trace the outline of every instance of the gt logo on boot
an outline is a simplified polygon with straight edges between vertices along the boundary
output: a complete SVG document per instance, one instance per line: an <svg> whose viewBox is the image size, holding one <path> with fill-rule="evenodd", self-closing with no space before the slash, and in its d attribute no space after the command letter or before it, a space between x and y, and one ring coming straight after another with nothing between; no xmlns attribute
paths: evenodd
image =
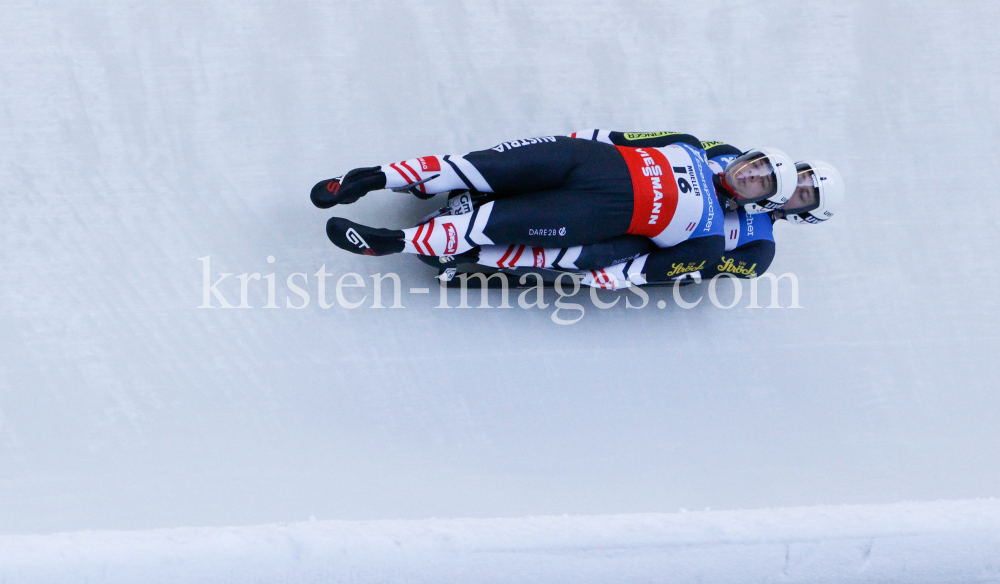
<svg viewBox="0 0 1000 584"><path fill-rule="evenodd" d="M361 249L367 250L363 253L370 255L374 255L374 252L367 243L354 228L349 228L345 234L348 240Z"/></svg>

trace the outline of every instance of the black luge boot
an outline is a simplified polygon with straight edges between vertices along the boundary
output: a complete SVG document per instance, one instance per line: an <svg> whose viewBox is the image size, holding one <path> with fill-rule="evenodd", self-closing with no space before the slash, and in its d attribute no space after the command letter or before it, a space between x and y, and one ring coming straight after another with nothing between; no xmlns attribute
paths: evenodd
<svg viewBox="0 0 1000 584"><path fill-rule="evenodd" d="M327 222L327 235L334 244L342 249L361 255L382 256L402 252L405 246L404 241L404 232L400 230L379 229L358 224L343 218L333 217Z"/></svg>
<svg viewBox="0 0 1000 584"><path fill-rule="evenodd" d="M367 167L350 170L345 176L321 181L314 186L311 192L311 199L314 205L322 209L330 208L335 205L353 203L369 192L385 188L386 178L380 167Z"/></svg>

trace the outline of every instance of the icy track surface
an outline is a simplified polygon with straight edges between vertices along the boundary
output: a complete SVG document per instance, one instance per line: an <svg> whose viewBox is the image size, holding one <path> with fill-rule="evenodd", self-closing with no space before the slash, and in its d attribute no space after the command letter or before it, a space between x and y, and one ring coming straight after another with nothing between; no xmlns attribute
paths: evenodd
<svg viewBox="0 0 1000 584"><path fill-rule="evenodd" d="M163 3L5 0L0 33L0 534L19 535L96 530L121 531L304 522L674 513L680 508L726 510L991 498L1000 494L999 279L995 263L1000 199L994 191L1000 136L1000 8L989 2L613 2L444 0L347 3L199 0ZM370 258L343 253L326 240L323 224L334 213L377 226L406 227L440 204L385 191L342 209L318 211L307 200L313 182L362 166L486 147L518 138L571 132L590 127L637 131L677 130L742 146L776 145L798 158L819 157L839 166L850 186L848 208L827 226L778 225L774 271L798 276L800 309L782 289L779 309L749 309L749 289L731 310L713 307L706 286L683 293L697 308L682 310L668 290L653 290L644 309L598 308L582 293L583 319L567 327L553 323L552 291L541 309L441 309L430 270L410 257ZM374 308L373 274L398 274L403 308ZM203 308L205 267L222 297L239 306L243 275L248 309ZM398 529L324 523L286 528L307 542L315 530ZM366 283L336 299L335 283L353 271ZM491 524L469 521L432 529L473 530L488 542ZM47 545L81 546L104 535L59 535ZM253 528L244 536L259 543L279 528ZM322 304L318 294L320 268L331 274ZM733 291L724 283L719 300L731 303ZM391 283L386 280L382 305L391 305Z"/></svg>
<svg viewBox="0 0 1000 584"><path fill-rule="evenodd" d="M898 582L936 584L1000 581L1000 502L993 500L783 509L604 516L356 522L324 521L239 528L170 529L145 532L83 532L45 536L0 536L0 569L6 584L73 583L112 584L194 582L209 584L224 583L406 582L553 583L785 583Z"/></svg>

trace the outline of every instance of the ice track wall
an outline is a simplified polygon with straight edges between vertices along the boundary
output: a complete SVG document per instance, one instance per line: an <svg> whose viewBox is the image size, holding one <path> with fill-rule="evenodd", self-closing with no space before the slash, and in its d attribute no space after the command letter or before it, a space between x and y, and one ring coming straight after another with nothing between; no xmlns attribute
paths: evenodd
<svg viewBox="0 0 1000 584"><path fill-rule="evenodd" d="M1000 510L995 500L903 504L607 516L355 522L323 521L238 528L173 529L142 532L82 532L44 536L0 536L0 569L9 584L91 582L96 584L182 582L216 583L409 582L684 583L689 582L879 583L900 581L929 584L1000 581Z"/></svg>

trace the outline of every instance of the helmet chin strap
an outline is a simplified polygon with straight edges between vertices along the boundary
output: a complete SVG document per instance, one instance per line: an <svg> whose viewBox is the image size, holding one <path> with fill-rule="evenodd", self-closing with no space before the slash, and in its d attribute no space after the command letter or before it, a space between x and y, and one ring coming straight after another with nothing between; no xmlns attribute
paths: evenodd
<svg viewBox="0 0 1000 584"><path fill-rule="evenodd" d="M713 175L716 183L716 191L719 196L720 194L720 201L727 210L732 211L736 210L739 206L737 199L737 195L735 191L725 180L724 173Z"/></svg>

